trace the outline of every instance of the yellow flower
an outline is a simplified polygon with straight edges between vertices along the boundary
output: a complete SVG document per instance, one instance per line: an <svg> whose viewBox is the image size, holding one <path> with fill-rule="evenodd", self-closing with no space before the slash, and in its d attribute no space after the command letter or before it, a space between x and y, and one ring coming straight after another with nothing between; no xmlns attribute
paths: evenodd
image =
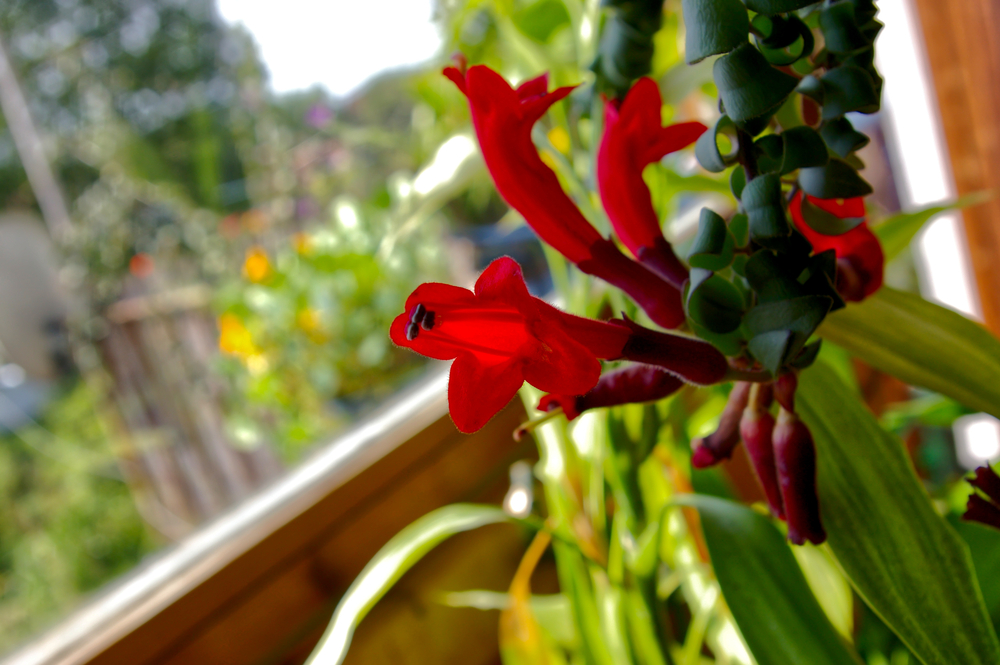
<svg viewBox="0 0 1000 665"><path fill-rule="evenodd" d="M237 356L243 359L259 354L258 350L253 341L250 333L237 316L227 313L219 317L218 324L220 333L219 342L219 347L221 351Z"/></svg>
<svg viewBox="0 0 1000 665"><path fill-rule="evenodd" d="M269 258L263 249L258 246L248 249L243 269L245 275L251 282L260 283L266 280L272 274L272 267Z"/></svg>

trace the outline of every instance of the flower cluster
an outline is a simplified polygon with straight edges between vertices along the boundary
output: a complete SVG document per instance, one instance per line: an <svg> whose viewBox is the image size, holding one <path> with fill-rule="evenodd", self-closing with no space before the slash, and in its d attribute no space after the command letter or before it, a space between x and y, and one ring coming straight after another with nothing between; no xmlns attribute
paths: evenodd
<svg viewBox="0 0 1000 665"><path fill-rule="evenodd" d="M728 458L741 439L746 445L773 514L788 522L790 540L798 544L825 540L817 498L815 448L809 431L794 412L797 369L810 363L819 345L803 345L830 307L867 297L881 285L883 256L877 241L865 223L862 199L822 200L796 193L789 206L796 231L777 223L774 238L761 233L761 212L746 202L750 223L750 245L720 219L706 219L697 272L680 261L663 234L642 174L644 167L698 140L707 128L698 121L662 126L660 89L652 79L640 79L622 100L605 101L604 131L597 154L596 177L601 201L616 235L631 257L593 227L562 187L556 174L545 164L531 138L532 128L552 105L572 93L571 86L549 91L545 74L513 88L499 74L484 66L466 67L464 60L443 71L466 96L484 160L499 193L542 239L582 270L623 290L663 329L679 328L690 319L710 332L736 335L745 314L752 340L740 342L733 366L713 344L687 335L650 329L626 318L600 321L567 314L528 293L518 264L506 256L489 264L472 291L444 284L423 284L415 290L390 328L393 342L429 357L452 361L448 393L451 416L461 432L475 432L508 403L525 381L547 393L537 407L542 412L560 410L570 421L588 409L663 399L686 384L707 385L737 378L716 432L697 442L691 462L699 468ZM746 314L738 286L713 272L727 269L736 251L752 256L737 271L758 310ZM839 221L829 228L848 231L836 236L821 235L807 224L802 213L803 200ZM771 309L796 320L773 327L763 315ZM602 376L602 360L632 361ZM753 185L758 191L781 184L774 178ZM794 305L777 310L783 298Z"/></svg>

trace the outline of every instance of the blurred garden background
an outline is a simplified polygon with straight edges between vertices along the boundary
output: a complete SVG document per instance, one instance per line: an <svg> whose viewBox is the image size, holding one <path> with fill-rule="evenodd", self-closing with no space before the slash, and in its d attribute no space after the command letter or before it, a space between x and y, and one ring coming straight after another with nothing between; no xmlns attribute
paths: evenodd
<svg viewBox="0 0 1000 665"><path fill-rule="evenodd" d="M237 0L218 6L214 0L6 0L0 4L0 38L35 131L26 132L6 86L0 128L0 652L5 652L72 610L82 598L266 485L422 373L424 360L391 344L386 330L414 286L426 280L468 285L492 258L510 254L524 266L534 293L543 294L568 271L500 200L479 158L462 94L439 73L448 53L458 50L519 80L550 70L556 85L577 84L590 73L602 28L600 3L581 0L441 0L426 6L427 33L440 35L431 60L330 89L267 70L267 49L240 19ZM965 502L951 424L971 412L951 400L884 383L827 344L823 353L910 446L918 470L937 499L957 512ZM667 0L663 26L654 34L653 72L675 121L716 116L710 61L690 68L684 61L680 0ZM667 233L682 247L691 238L702 202L734 207L727 178L702 172L690 154L678 154L644 173L662 218L674 220ZM568 186L590 172L592 106L580 95L535 138ZM863 154L874 189L873 220L898 212L900 205L878 117L855 123L874 140ZM316 47L322 31L301 35L310 71L337 70L346 54ZM41 147L59 188L45 189L25 171L24 151ZM886 272L889 284L911 291L919 288L914 260L906 251ZM360 19L335 1L322 16L341 40ZM710 431L724 397L704 392L705 416L691 420L687 437ZM891 632L875 630L857 641L861 652L893 653ZM1000 620L1000 576L979 572L988 605ZM970 545L998 552L993 533L972 529ZM54 204L69 211L65 224L47 213ZM971 464L1000 454L982 449Z"/></svg>

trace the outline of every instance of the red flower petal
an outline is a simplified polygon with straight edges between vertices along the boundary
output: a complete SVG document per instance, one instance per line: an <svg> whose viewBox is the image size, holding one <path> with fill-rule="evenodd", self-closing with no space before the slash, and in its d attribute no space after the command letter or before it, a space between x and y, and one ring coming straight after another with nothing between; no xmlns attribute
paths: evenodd
<svg viewBox="0 0 1000 665"><path fill-rule="evenodd" d="M523 358L513 358L503 363L491 366L484 366L471 354L461 354L452 365L449 377L448 396L450 414L457 428L464 433L472 433L483 427L491 418L508 404L523 384Z"/></svg>
<svg viewBox="0 0 1000 665"><path fill-rule="evenodd" d="M884 267L884 254L878 239L865 222L843 234L831 236L821 234L812 229L804 220L801 209L803 193L799 192L790 203L789 210L796 228L808 239L816 254L833 249L838 259L848 262L846 267L856 272L859 283L857 296L850 292L856 289L845 290L841 288L842 293L848 300L859 300L869 296L882 286ZM810 196L807 201L818 207L841 218L865 217L863 198L843 199L818 199ZM848 286L849 280L844 279L844 285L837 286Z"/></svg>
<svg viewBox="0 0 1000 665"><path fill-rule="evenodd" d="M686 279L687 272L663 237L658 217L653 207L649 190L642 177L643 168L667 154L691 144L708 128L696 121L662 128L661 113L662 101L657 83L648 78L642 78L632 88L619 108L614 101L607 102L605 110L605 129L598 152L597 177L602 202L617 235L637 258L666 279L678 286Z"/></svg>

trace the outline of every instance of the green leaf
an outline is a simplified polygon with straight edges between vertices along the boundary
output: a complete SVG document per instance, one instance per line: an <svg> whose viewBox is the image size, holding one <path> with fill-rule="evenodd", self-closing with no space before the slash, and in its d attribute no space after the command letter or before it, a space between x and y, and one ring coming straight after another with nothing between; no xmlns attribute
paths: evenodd
<svg viewBox="0 0 1000 665"><path fill-rule="evenodd" d="M844 158L868 144L870 140L868 136L855 130L849 120L845 118L839 118L824 123L820 131L821 136L831 150L840 157Z"/></svg>
<svg viewBox="0 0 1000 665"><path fill-rule="evenodd" d="M724 269L731 263L733 256L734 241L723 218L709 208L703 208L701 212L698 231L687 258L689 263L693 267L716 271Z"/></svg>
<svg viewBox="0 0 1000 665"><path fill-rule="evenodd" d="M820 135L812 128L804 125L786 130L781 135L783 142L783 156L780 171L781 176L802 168L824 166L830 161L826 145Z"/></svg>
<svg viewBox="0 0 1000 665"><path fill-rule="evenodd" d="M742 44L748 43L749 21L746 9L739 0L683 0L682 8L686 32L685 43L686 60L690 64L694 64L709 56L730 52Z"/></svg>
<svg viewBox="0 0 1000 665"><path fill-rule="evenodd" d="M893 259L905 250L916 235L926 223L939 214L951 210L961 209L981 203L992 198L992 194L981 192L967 195L949 204L930 206L913 212L896 214L873 226L872 230L879 239L882 246L886 261Z"/></svg>
<svg viewBox="0 0 1000 665"><path fill-rule="evenodd" d="M830 236L843 234L855 228L865 221L865 217L851 218L841 218L811 203L808 198L803 197L801 203L802 218L810 228L821 234Z"/></svg>
<svg viewBox="0 0 1000 665"><path fill-rule="evenodd" d="M863 49L872 44L861 32L858 25L853 4L847 0L841 0L830 5L822 10L819 15L819 23L824 36L825 44L828 51L837 54L846 54Z"/></svg>
<svg viewBox="0 0 1000 665"><path fill-rule="evenodd" d="M487 525L508 521L509 517L500 508L469 504L455 504L438 509L422 517L398 533L379 551L358 576L341 599L328 628L307 662L314 665L340 665L346 656L355 628L373 606L395 583L408 570L433 548L451 536Z"/></svg>
<svg viewBox="0 0 1000 665"><path fill-rule="evenodd" d="M750 352L773 376L777 375L780 368L784 363L789 354L794 335L791 330L776 330L759 334L751 338L747 345Z"/></svg>
<svg viewBox="0 0 1000 665"><path fill-rule="evenodd" d="M531 4L515 11L512 18L515 25L523 34L540 43L547 43L555 32L560 28L570 24L570 16L563 2L559 0L539 0Z"/></svg>
<svg viewBox="0 0 1000 665"><path fill-rule="evenodd" d="M701 268L692 268L690 282L686 303L688 314L694 321L714 333L723 334L736 330L740 325L744 306L743 297L733 284L721 277Z"/></svg>
<svg viewBox="0 0 1000 665"><path fill-rule="evenodd" d="M832 305L832 298L825 296L809 295L776 302L757 305L747 312L745 319L746 328L753 335L780 329L787 329L806 336L810 335L824 319Z"/></svg>
<svg viewBox="0 0 1000 665"><path fill-rule="evenodd" d="M705 495L685 495L674 498L676 503L698 508L713 567L724 596L739 629L758 665L788 665L793 664L826 665L860 665L861 661L841 639L813 595L799 566L781 534L768 519L750 509L727 500Z"/></svg>
<svg viewBox="0 0 1000 665"><path fill-rule="evenodd" d="M839 159L831 159L826 166L800 169L798 180L800 185L805 193L811 196L824 199L851 198L868 195L873 191L871 187L850 165Z"/></svg>
<svg viewBox="0 0 1000 665"><path fill-rule="evenodd" d="M953 398L971 408L1000 417L1000 341L982 326L952 311L913 295L883 286L877 293L860 303L852 304L828 316L818 333L867 363L912 385L923 387Z"/></svg>
<svg viewBox="0 0 1000 665"><path fill-rule="evenodd" d="M755 12L763 14L774 14L791 12L815 4L816 0L744 0L747 7Z"/></svg>
<svg viewBox="0 0 1000 665"><path fill-rule="evenodd" d="M880 92L869 72L859 67L842 65L829 71L822 76L823 98L822 120L829 120L840 117L849 112L874 113L880 108Z"/></svg>
<svg viewBox="0 0 1000 665"><path fill-rule="evenodd" d="M757 49L748 43L721 57L713 65L713 74L726 114L740 126L756 118L770 115L779 108L798 83L797 79L772 67Z"/></svg>
<svg viewBox="0 0 1000 665"><path fill-rule="evenodd" d="M858 594L925 665L977 665L1000 662L1000 646L987 616L967 548L948 524L936 512L905 453L903 442L883 430L870 412L829 367L820 362L800 375L796 406L813 435L817 449L819 499L829 545Z"/></svg>
<svg viewBox="0 0 1000 665"><path fill-rule="evenodd" d="M742 203L749 220L749 231L751 240L765 247L778 248L783 247L791 232L785 212L782 199L780 177L774 174L760 175L747 183L743 191Z"/></svg>
<svg viewBox="0 0 1000 665"><path fill-rule="evenodd" d="M711 172L718 173L723 171L737 160L737 148L736 129L732 119L723 114L710 129L702 134L696 142L695 151L696 158L702 167ZM718 140L720 134L727 136L731 147L730 152L723 154L719 148Z"/></svg>
<svg viewBox="0 0 1000 665"><path fill-rule="evenodd" d="M746 214L736 214L730 219L729 226L729 230L733 237L736 245L740 247L745 247L749 241L749 222Z"/></svg>

